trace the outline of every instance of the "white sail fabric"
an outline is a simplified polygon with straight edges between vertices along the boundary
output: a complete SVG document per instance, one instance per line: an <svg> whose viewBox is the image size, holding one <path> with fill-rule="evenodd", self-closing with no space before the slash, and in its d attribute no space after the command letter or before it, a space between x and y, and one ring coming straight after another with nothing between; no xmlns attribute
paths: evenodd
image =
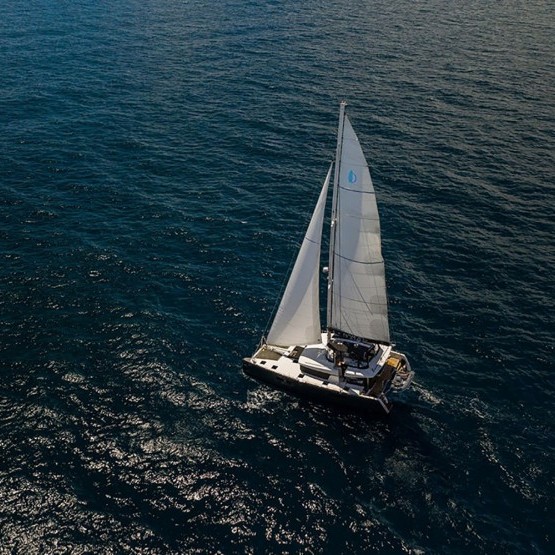
<svg viewBox="0 0 555 555"><path fill-rule="evenodd" d="M321 338L321 330L319 308L319 286L320 258L322 227L328 187L331 173L330 167L312 217L282 299L267 338L267 343L271 345L284 346L309 344L319 342Z"/></svg>
<svg viewBox="0 0 555 555"><path fill-rule="evenodd" d="M362 338L389 343L390 339L389 332L384 262L381 251L380 224L374 189L367 163L357 137L347 117L345 117L339 156L339 176L337 185L335 213L336 219L332 240L333 272L328 309L328 327Z"/></svg>

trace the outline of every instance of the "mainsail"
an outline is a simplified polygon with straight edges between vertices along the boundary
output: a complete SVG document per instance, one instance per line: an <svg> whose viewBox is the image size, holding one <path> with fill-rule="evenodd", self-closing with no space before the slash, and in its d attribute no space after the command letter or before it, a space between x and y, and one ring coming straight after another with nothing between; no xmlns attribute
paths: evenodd
<svg viewBox="0 0 555 555"><path fill-rule="evenodd" d="M334 208L332 216L332 234L330 244L330 283L328 295L328 328L358 337L385 343L390 343L384 263L381 251L380 224L374 189L367 163L357 137L346 115L342 104L338 142L334 191Z"/></svg>
<svg viewBox="0 0 555 555"><path fill-rule="evenodd" d="M271 345L287 346L295 344L305 344L316 343L321 340L321 329L319 309L319 280L322 227L328 189L331 173L330 167L312 217L282 299L267 338L267 343Z"/></svg>

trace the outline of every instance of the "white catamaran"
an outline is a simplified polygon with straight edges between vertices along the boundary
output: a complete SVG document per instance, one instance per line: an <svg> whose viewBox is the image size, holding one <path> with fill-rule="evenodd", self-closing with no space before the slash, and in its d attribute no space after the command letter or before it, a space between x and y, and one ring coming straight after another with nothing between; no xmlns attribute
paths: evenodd
<svg viewBox="0 0 555 555"><path fill-rule="evenodd" d="M341 102L336 157L329 170L282 299L268 334L252 357L242 359L245 373L274 386L319 401L388 414L392 407L391 394L408 388L414 375L406 356L393 350L390 340L384 265L381 250L380 225L375 193L367 163L357 137L345 112L346 102ZM327 193L333 167L334 171L329 258L329 269L323 268L327 275L327 328L322 331L320 320L319 285L321 239Z"/></svg>

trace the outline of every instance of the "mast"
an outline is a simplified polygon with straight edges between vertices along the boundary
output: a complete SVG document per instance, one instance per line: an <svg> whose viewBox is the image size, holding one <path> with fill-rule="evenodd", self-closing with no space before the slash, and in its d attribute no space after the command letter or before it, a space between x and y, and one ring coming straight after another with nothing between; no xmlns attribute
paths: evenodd
<svg viewBox="0 0 555 555"><path fill-rule="evenodd" d="M345 118L346 101L340 101L340 107L337 140L334 174L332 208L330 227L329 263L328 264L329 268L328 279L327 316L326 320L327 324L327 339L329 344L331 334L330 328L333 300L333 292L332 292L334 277L334 253L338 226L337 224L338 186L341 167L341 160L344 124Z"/></svg>

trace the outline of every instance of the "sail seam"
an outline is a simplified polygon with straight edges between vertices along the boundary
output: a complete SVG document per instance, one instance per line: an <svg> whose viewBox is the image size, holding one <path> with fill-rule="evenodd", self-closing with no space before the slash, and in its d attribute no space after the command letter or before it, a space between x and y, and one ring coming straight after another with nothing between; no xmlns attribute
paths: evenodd
<svg viewBox="0 0 555 555"><path fill-rule="evenodd" d="M387 302L380 303L374 302L369 302L362 300L355 299L348 297L343 296L342 299L350 301L356 303L363 304L366 306L387 306ZM371 313L371 314L376 315L375 313Z"/></svg>
<svg viewBox="0 0 555 555"><path fill-rule="evenodd" d="M338 188L346 191L355 193L366 194L374 195L376 194L375 191L371 191L357 190L349 188L339 185Z"/></svg>
<svg viewBox="0 0 555 555"><path fill-rule="evenodd" d="M338 253L338 252L334 251L334 255L338 256L337 257L354 263L368 265L383 264L384 262L383 257L382 259L378 261L370 262L360 261L343 256Z"/></svg>
<svg viewBox="0 0 555 555"><path fill-rule="evenodd" d="M320 241L316 241L305 237L305 241L309 242L316 245L320 245Z"/></svg>

